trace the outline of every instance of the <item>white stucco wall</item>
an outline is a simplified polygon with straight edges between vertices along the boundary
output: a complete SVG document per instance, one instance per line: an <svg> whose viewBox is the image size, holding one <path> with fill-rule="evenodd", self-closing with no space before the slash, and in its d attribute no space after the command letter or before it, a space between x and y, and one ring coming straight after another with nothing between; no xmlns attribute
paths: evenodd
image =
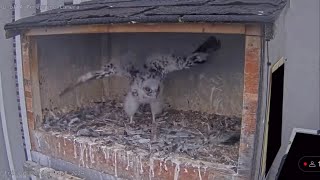
<svg viewBox="0 0 320 180"><path fill-rule="evenodd" d="M296 0L291 0L287 11L284 15L283 19L279 19L276 32L278 37L270 42L269 45L275 48L270 48L270 61L275 62L280 56L284 56L287 60L285 67L284 97L283 112L283 123L282 146L271 170L271 173L268 179L273 179L278 169L280 161L288 144L289 138L293 128L320 129L319 106L319 91L320 93L319 84L319 63L320 59L319 52L319 5L319 0L310 0L306 1Z"/></svg>
<svg viewBox="0 0 320 180"><path fill-rule="evenodd" d="M23 166L21 165L24 161L25 157L23 146L22 136L20 122L19 123L18 105L16 93L16 84L14 67L13 48L13 39L5 39L5 33L3 28L4 24L12 21L12 8L13 8L11 0L1 0L0 19L0 71L1 75L0 86L0 109L1 113L0 124L1 132L0 139L0 179L5 179L12 178L14 179L18 176L11 176L10 172L17 173L23 173ZM21 162L18 166L15 162L19 160Z"/></svg>

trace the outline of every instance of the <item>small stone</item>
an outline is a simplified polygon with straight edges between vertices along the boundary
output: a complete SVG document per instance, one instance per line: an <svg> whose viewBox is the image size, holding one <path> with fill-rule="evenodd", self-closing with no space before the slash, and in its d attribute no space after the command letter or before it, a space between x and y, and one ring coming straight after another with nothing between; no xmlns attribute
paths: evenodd
<svg viewBox="0 0 320 180"><path fill-rule="evenodd" d="M100 134L90 129L82 129L77 132L77 136L87 136L98 137L99 135Z"/></svg>
<svg viewBox="0 0 320 180"><path fill-rule="evenodd" d="M147 143L151 142L150 141L150 139L139 139L138 142L142 144Z"/></svg>

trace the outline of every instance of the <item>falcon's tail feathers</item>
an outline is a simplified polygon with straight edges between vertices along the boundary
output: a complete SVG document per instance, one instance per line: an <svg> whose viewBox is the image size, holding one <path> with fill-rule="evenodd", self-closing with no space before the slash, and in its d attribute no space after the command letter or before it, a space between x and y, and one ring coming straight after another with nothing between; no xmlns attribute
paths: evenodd
<svg viewBox="0 0 320 180"><path fill-rule="evenodd" d="M220 40L217 40L216 37L212 36L210 37L201 45L192 53L208 53L212 51L216 51L220 49L221 47L221 45Z"/></svg>
<svg viewBox="0 0 320 180"><path fill-rule="evenodd" d="M207 58L210 52L216 51L220 49L221 48L221 44L219 40L215 39L217 38L213 36L211 36L202 44L189 56L187 57L186 62L186 66L187 68L192 66L196 64L201 64L207 61Z"/></svg>

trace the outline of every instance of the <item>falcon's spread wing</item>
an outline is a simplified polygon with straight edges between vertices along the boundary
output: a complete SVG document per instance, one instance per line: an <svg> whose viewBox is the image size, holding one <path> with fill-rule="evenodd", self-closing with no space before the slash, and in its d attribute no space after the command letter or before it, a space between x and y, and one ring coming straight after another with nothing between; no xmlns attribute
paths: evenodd
<svg viewBox="0 0 320 180"><path fill-rule="evenodd" d="M171 72L175 71L189 68L197 64L200 64L205 62L210 52L220 49L221 45L219 40L218 40L213 36L209 38L201 45L190 55L186 57L181 56L156 54L149 57L146 62L145 67L149 69L151 71L156 71L164 75Z"/></svg>
<svg viewBox="0 0 320 180"><path fill-rule="evenodd" d="M153 56L149 57L144 65L144 69L139 69L133 64L133 60L135 60L134 54L130 53L123 56L119 59L120 63L115 63L111 62L103 66L104 67L100 70L89 72L79 77L76 82L72 84L62 91L59 96L61 96L70 91L76 87L91 80L105 78L113 75L130 77L132 79L136 78L139 73L143 72L149 76L146 77L151 77L160 75L163 76L168 73L175 71L189 68L197 64L204 63L207 59L210 52L220 49L220 41L213 36L209 38L201 45L190 55L186 57L180 56L180 57L173 55L158 55L154 54Z"/></svg>
<svg viewBox="0 0 320 180"><path fill-rule="evenodd" d="M81 76L73 83L63 90L58 96L62 96L76 87L89 81L92 80L105 78L113 75L118 76L124 76L132 78L136 77L136 76L139 72L132 62L127 62L127 63L123 65L119 63L110 62L110 63L104 65L101 70L93 71L89 72ZM129 58L127 57L123 56L122 58Z"/></svg>

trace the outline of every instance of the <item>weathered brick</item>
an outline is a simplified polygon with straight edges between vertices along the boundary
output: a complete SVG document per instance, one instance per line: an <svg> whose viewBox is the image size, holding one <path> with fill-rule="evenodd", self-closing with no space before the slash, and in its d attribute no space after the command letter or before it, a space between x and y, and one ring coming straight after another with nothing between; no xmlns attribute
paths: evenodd
<svg viewBox="0 0 320 180"><path fill-rule="evenodd" d="M256 120L257 115L255 114L250 114L246 113L242 116L243 120L244 118L245 120L242 125L242 130L241 135L243 136L247 136L255 133L256 129L256 124L257 118Z"/></svg>
<svg viewBox="0 0 320 180"><path fill-rule="evenodd" d="M70 137L67 138L62 135L53 135L53 134L41 131L33 131L32 140L34 145L32 150L34 150L52 157L64 160L80 166L97 170L108 174L115 175L120 178L131 179L161 179L168 180L174 179L175 175L179 179L197 180L200 179L207 180L211 179L215 180L223 177L226 179L232 179L236 172L230 172L222 173L221 168L217 169L210 167L203 167L193 166L189 164L177 164L170 161L165 162L164 160L154 159L152 163L148 157L142 157L141 159L135 154L128 154L128 152L122 149L111 149L107 150L108 147L102 147L97 144L87 144L89 143L81 140L76 140ZM149 165L153 163L153 167Z"/></svg>
<svg viewBox="0 0 320 180"><path fill-rule="evenodd" d="M257 94L259 93L259 78L256 78L258 77L248 75L248 76L245 77L244 86L244 93Z"/></svg>
<svg viewBox="0 0 320 180"><path fill-rule="evenodd" d="M27 116L28 126L29 130L34 130L35 128L34 117L32 112L28 111L27 112Z"/></svg>
<svg viewBox="0 0 320 180"><path fill-rule="evenodd" d="M258 103L258 94L256 94L244 93L243 98L243 115L248 114L255 114L257 113Z"/></svg>
<svg viewBox="0 0 320 180"><path fill-rule="evenodd" d="M24 79L24 88L25 92L27 92L31 93L32 91L32 87L31 80Z"/></svg>
<svg viewBox="0 0 320 180"><path fill-rule="evenodd" d="M21 38L22 44L21 43L22 47L22 57L23 73L24 79L31 80L30 67L30 55L29 38L27 37L23 37Z"/></svg>
<svg viewBox="0 0 320 180"><path fill-rule="evenodd" d="M29 59L28 58L24 58L23 61L23 73L24 79L31 80L30 65Z"/></svg>
<svg viewBox="0 0 320 180"><path fill-rule="evenodd" d="M25 99L26 103L26 107L27 111L28 111L32 112L33 110L32 102L33 104L32 99L33 98L26 97Z"/></svg>
<svg viewBox="0 0 320 180"><path fill-rule="evenodd" d="M244 73L244 82L243 101L242 122L240 144L239 150L238 169L238 174L240 174L239 178L246 177L245 179L250 179L251 172L253 168L252 166L252 162L254 154L254 139L256 130L258 102L260 70L261 50L261 37L257 36L246 36L245 62ZM255 29L251 29L248 27L246 33L253 35Z"/></svg>
<svg viewBox="0 0 320 180"><path fill-rule="evenodd" d="M27 119L30 121L34 119L33 112L29 111L27 111Z"/></svg>
<svg viewBox="0 0 320 180"><path fill-rule="evenodd" d="M25 97L32 98L32 93L31 92L25 91Z"/></svg>
<svg viewBox="0 0 320 180"><path fill-rule="evenodd" d="M244 75L247 76L255 77L259 78L259 74L260 72L259 73L260 66L259 68L260 64L259 61L253 60L249 60L245 62L245 64Z"/></svg>

